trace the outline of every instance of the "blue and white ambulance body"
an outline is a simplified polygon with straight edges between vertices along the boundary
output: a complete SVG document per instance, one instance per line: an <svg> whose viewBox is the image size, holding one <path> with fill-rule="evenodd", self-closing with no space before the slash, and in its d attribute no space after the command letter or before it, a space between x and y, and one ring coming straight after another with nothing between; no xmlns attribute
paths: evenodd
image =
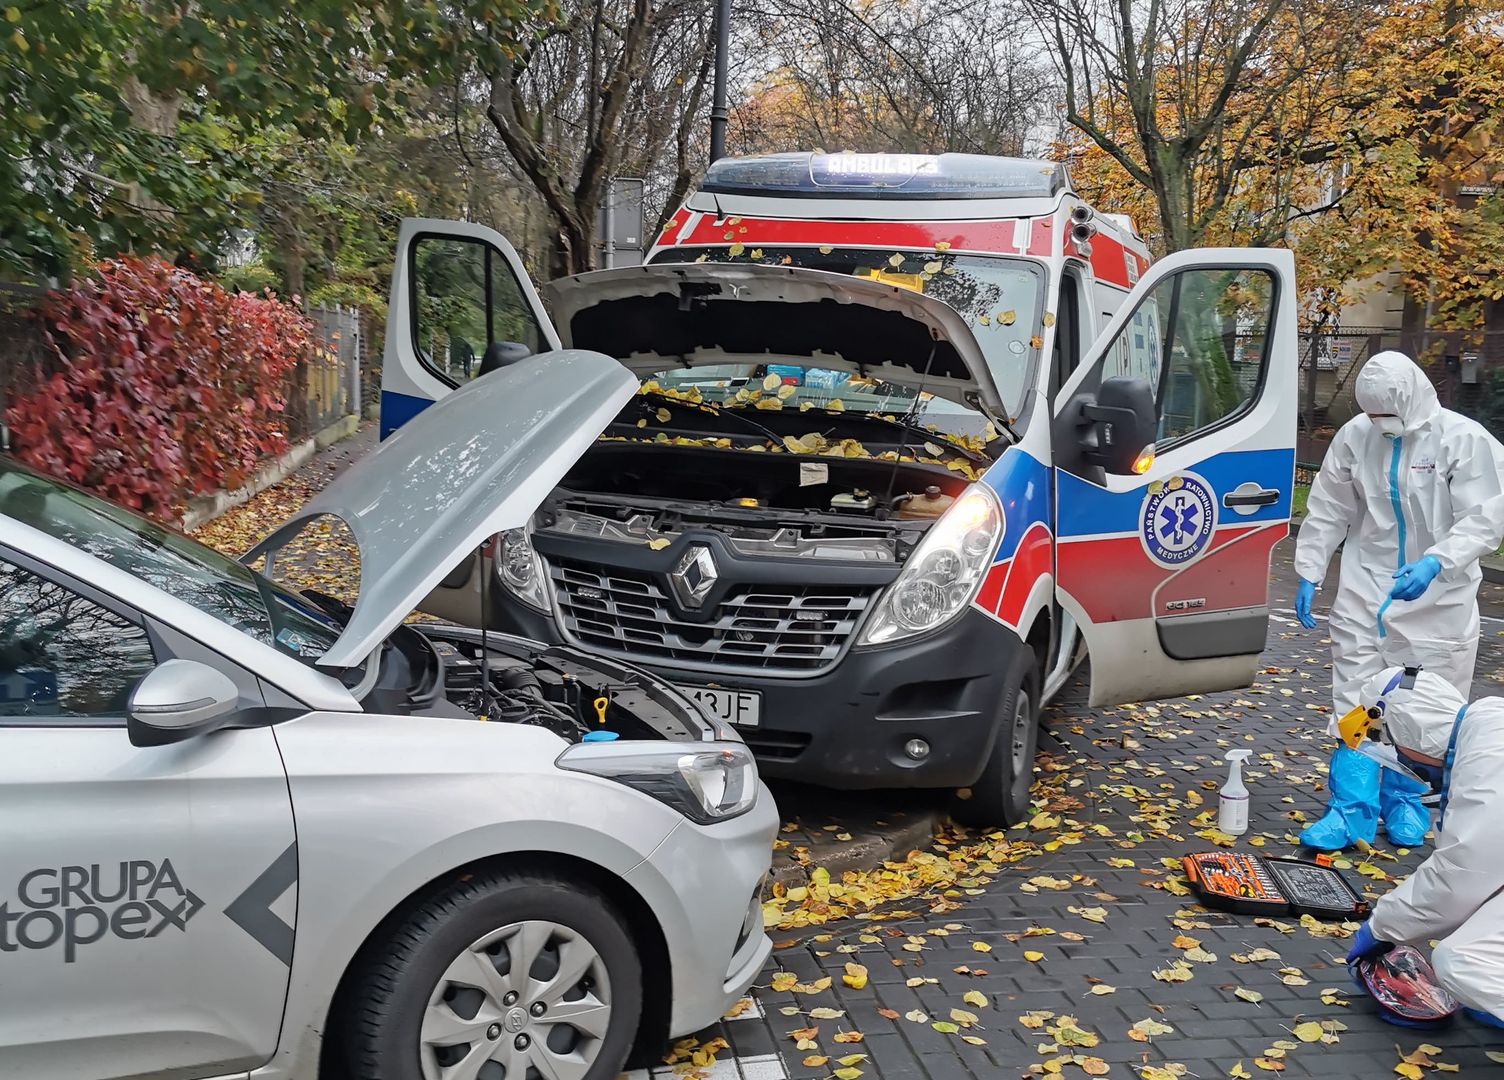
<svg viewBox="0 0 1504 1080"><path fill-rule="evenodd" d="M428 599L435 614L488 623L636 662L673 680L741 731L767 773L841 787L924 786L964 789L957 810L974 821L1013 821L1027 811L1039 709L1088 655L1093 705L1143 700L1248 685L1265 642L1271 548L1288 533L1295 447L1297 351L1293 257L1278 250L1202 249L1154 261L1127 219L1094 211L1056 163L959 155L783 154L720 161L664 227L644 266L597 271L551 283L549 315L505 239L479 225L415 220L403 226L394 278L383 381L383 434L460 382L458 337L490 367L540 362L557 346L608 352L638 374L643 390L569 473L527 532L507 535Z"/></svg>

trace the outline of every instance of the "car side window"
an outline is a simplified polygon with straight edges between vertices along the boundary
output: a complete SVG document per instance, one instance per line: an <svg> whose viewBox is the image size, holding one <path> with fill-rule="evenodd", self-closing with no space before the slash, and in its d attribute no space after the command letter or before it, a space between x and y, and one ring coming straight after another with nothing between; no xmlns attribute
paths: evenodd
<svg viewBox="0 0 1504 1080"><path fill-rule="evenodd" d="M128 698L136 683L154 667L156 662L147 632L142 627L62 585L0 557L0 717L124 717Z"/></svg>
<svg viewBox="0 0 1504 1080"><path fill-rule="evenodd" d="M414 347L425 365L451 383L464 383L480 373L489 349L493 352L490 366L519 359L538 351L543 337L537 321L507 260L485 241L443 236L419 237L411 247L412 266Z"/></svg>
<svg viewBox="0 0 1504 1080"><path fill-rule="evenodd" d="M1101 377L1126 376L1144 379L1154 389L1158 421L1157 442L1161 446L1200 434L1247 410L1257 397L1267 356L1276 292L1275 276L1261 269L1193 267L1165 277L1139 306L1107 352Z"/></svg>

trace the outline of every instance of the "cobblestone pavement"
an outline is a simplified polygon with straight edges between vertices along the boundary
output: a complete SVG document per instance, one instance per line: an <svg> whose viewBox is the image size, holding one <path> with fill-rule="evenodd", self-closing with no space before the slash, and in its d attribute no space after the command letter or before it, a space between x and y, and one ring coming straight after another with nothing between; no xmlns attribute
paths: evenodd
<svg viewBox="0 0 1504 1080"><path fill-rule="evenodd" d="M760 1079L773 1053L789 1078L822 1077L844 1067L889 1080L915 1080L1041 1074L1170 1077L1272 1076L1383 1077L1425 1043L1441 1049L1412 1059L1423 1075L1496 1068L1486 1052L1504 1052L1504 1034L1460 1020L1449 1030L1418 1034L1383 1024L1349 984L1342 962L1347 941L1315 934L1294 917L1261 927L1250 917L1206 913L1168 890L1179 876L1162 862L1213 845L1195 834L1213 825L1223 752L1235 746L1250 747L1251 828L1236 847L1265 854L1297 854L1294 833L1323 809L1329 642L1276 614L1263 673L1251 689L1119 709L1087 709L1082 685L1073 686L1046 711L1044 815L976 851L977 837L960 837L940 851L972 875L908 908L939 904L940 910L891 921L846 920L773 935L780 947L754 994L755 1011L702 1036L701 1044L719 1034L731 1045L705 1073L717 1080L734 1080L745 1061ZM1414 867L1424 853L1395 854L1381 845L1373 859L1352 858L1347 878L1376 898L1398 877ZM1498 692L1504 624L1485 619L1477 692ZM1294 588L1285 550L1270 583L1279 609ZM866 969L865 986L847 985L848 962ZM1178 960L1189 981L1164 981ZM844 1032L861 1032L861 1042L838 1040Z"/></svg>

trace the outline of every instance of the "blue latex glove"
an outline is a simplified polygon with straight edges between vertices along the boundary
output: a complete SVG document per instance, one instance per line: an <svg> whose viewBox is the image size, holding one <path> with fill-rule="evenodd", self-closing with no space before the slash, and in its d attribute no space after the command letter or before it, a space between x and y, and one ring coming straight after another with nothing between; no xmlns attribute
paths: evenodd
<svg viewBox="0 0 1504 1080"><path fill-rule="evenodd" d="M1302 579L1298 587L1295 602L1295 612L1301 625L1308 629L1316 628L1316 622L1312 614L1311 609L1316 589L1315 583Z"/></svg>
<svg viewBox="0 0 1504 1080"><path fill-rule="evenodd" d="M1346 958L1346 963L1350 966L1360 961L1380 956L1394 948L1394 944L1376 939L1372 932L1368 922L1364 922L1354 936L1353 944Z"/></svg>
<svg viewBox="0 0 1504 1080"><path fill-rule="evenodd" d="M1433 556L1427 555L1416 561L1403 566L1392 574L1395 582L1390 595L1394 599L1413 601L1421 596L1442 569L1440 562Z"/></svg>

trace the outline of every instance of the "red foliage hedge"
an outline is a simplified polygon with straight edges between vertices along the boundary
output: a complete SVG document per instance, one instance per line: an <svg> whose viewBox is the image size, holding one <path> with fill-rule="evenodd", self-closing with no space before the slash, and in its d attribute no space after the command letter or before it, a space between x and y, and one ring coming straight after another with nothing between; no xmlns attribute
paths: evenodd
<svg viewBox="0 0 1504 1080"><path fill-rule="evenodd" d="M313 324L292 307L273 298L232 293L161 260L131 258L101 264L98 275L48 297L41 307L49 348L57 355L47 372L37 371L34 389L14 401L6 414L17 456L38 469L65 478L165 521L176 520L189 496L244 484L262 457L285 450L284 387L287 374L296 364L313 360L317 345Z"/></svg>

